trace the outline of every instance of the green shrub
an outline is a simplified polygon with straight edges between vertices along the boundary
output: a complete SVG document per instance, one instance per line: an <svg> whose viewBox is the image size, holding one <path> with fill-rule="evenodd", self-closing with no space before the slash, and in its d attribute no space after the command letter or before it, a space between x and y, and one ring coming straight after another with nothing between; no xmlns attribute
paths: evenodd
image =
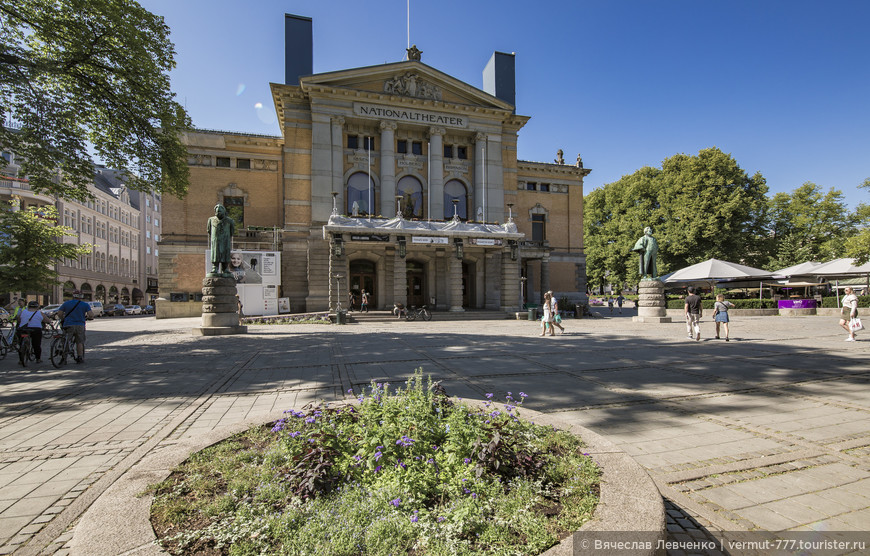
<svg viewBox="0 0 870 556"><path fill-rule="evenodd" d="M838 308L838 302L836 296L831 296L829 297L824 297L822 300L822 308ZM863 296L858 296L858 303L859 307L870 307L870 295ZM841 294L840 298L840 307L843 296Z"/></svg>

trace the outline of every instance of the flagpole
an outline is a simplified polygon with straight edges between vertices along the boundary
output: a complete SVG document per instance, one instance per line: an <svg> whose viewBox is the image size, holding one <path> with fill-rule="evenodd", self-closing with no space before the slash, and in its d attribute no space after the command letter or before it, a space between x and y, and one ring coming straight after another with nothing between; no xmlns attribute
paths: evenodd
<svg viewBox="0 0 870 556"><path fill-rule="evenodd" d="M367 160L367 170L369 195L368 210L368 218L371 222L371 215L373 207L372 191L371 168L371 145L365 137L366 145L368 155Z"/></svg>
<svg viewBox="0 0 870 556"><path fill-rule="evenodd" d="M427 214L427 222L431 220L431 197L432 193L431 186L431 173L432 169L431 156L431 140L427 144L427 151L428 156L427 161L427 181L428 179L427 187L428 191Z"/></svg>

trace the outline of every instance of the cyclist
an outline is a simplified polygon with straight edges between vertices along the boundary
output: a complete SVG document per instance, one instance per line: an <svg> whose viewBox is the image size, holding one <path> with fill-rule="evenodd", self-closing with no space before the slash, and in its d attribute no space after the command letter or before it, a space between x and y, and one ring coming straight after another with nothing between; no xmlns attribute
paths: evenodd
<svg viewBox="0 0 870 556"><path fill-rule="evenodd" d="M11 322L15 322L17 318L21 311L25 309L27 303L24 298L18 298L17 304L12 313L10 319Z"/></svg>
<svg viewBox="0 0 870 556"><path fill-rule="evenodd" d="M28 332L31 339L31 342L37 363L42 363L41 357L42 351L41 345L42 339L43 315L39 308L39 304L36 300L28 302L26 309L19 312L16 317L17 324L16 335L18 338L19 346L21 341L20 336L22 332ZM19 360L19 365L24 365L23 356Z"/></svg>
<svg viewBox="0 0 870 556"><path fill-rule="evenodd" d="M57 318L61 321L61 325L65 332L71 334L73 339L76 343L77 363L84 363L85 325L87 317L93 318L93 313L90 304L81 301L82 295L80 290L73 291L73 299L67 301L61 305L57 312Z"/></svg>

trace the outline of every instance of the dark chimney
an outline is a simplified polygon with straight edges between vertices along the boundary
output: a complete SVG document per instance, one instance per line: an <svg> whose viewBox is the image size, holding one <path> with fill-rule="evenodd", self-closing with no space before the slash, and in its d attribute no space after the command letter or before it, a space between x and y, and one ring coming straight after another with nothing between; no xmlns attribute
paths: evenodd
<svg viewBox="0 0 870 556"><path fill-rule="evenodd" d="M516 105L515 90L515 53L509 54L495 51L483 71L483 90L488 93L514 106L514 114Z"/></svg>
<svg viewBox="0 0 870 556"><path fill-rule="evenodd" d="M298 86L300 77L313 74L313 49L312 18L289 14L285 14L285 84Z"/></svg>

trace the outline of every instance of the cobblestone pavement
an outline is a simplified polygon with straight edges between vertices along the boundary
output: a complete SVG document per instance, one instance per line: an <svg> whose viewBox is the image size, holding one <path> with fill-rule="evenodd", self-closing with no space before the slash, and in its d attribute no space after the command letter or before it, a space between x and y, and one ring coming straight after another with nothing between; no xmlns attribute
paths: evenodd
<svg viewBox="0 0 870 556"><path fill-rule="evenodd" d="M199 319L156 320L152 317L105 318L89 324L87 362L57 370L47 363L23 370L9 355L0 365L0 554L64 554L76 520L109 485L152 449L261 413L298 407L313 400L342 398L349 388L358 391L374 380L400 383L419 367L442 383L450 395L473 398L526 391L528 407L592 428L618 444L650 472L666 500L670 538L707 538L718 531L787 530L870 531L870 339L847 344L832 317L741 317L732 322L732 341L686 339L684 324L633 324L628 310L623 316L566 321L566 334L541 339L536 323L525 321L468 321L413 323L396 321L338 326L314 325L252 326L245 336L199 337L189 333ZM703 322L703 334L712 336L712 322Z"/></svg>

